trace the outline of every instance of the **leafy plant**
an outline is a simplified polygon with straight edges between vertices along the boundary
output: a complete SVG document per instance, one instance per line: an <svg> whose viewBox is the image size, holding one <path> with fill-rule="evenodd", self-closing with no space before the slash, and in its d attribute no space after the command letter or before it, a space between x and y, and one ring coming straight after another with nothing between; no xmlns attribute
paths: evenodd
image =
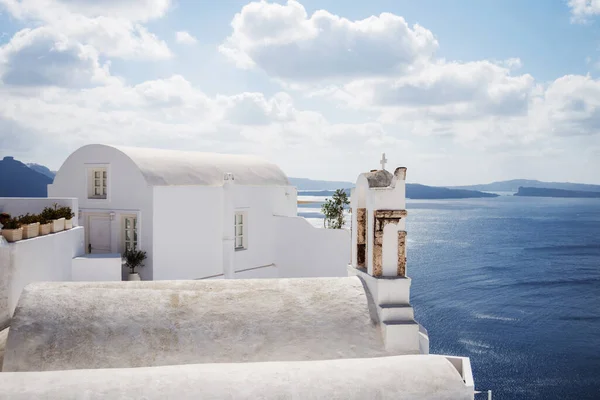
<svg viewBox="0 0 600 400"><path fill-rule="evenodd" d="M342 189L337 189L333 194L331 199L327 199L321 208L321 210L325 217L324 222L324 227L331 229L341 229L344 225L344 210L346 206L350 204L346 192Z"/></svg>
<svg viewBox="0 0 600 400"><path fill-rule="evenodd" d="M73 213L71 208L67 206L63 207L59 207L57 210L58 218L72 219L73 218L75 214Z"/></svg>
<svg viewBox="0 0 600 400"><path fill-rule="evenodd" d="M144 267L144 261L147 257L146 253L147 252L135 249L130 249L125 252L123 256L124 260L125 260L126 266L130 268L130 272L131 274L135 273L135 267Z"/></svg>
<svg viewBox="0 0 600 400"><path fill-rule="evenodd" d="M19 216L18 219L21 224L26 225L35 223L39 221L39 217L36 215L32 215L28 213L27 214Z"/></svg>
<svg viewBox="0 0 600 400"><path fill-rule="evenodd" d="M11 216L11 215L7 213L3 212L1 213L0 214L0 223L3 224L12 217Z"/></svg>
<svg viewBox="0 0 600 400"><path fill-rule="evenodd" d="M45 207L41 213L40 212L40 217L48 221L49 221L61 218L60 214L57 203L55 203L53 207Z"/></svg>
<svg viewBox="0 0 600 400"><path fill-rule="evenodd" d="M17 218L11 218L2 223L3 225L3 229L11 230L13 229L17 229L21 227L21 224Z"/></svg>

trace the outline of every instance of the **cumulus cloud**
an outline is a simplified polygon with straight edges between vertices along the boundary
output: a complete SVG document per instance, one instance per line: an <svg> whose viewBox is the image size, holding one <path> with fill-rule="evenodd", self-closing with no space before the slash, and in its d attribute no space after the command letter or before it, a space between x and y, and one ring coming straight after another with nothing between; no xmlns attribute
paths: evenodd
<svg viewBox="0 0 600 400"><path fill-rule="evenodd" d="M299 81L311 81L336 77L363 77L385 75L406 69L422 60L428 60L438 47L437 41L430 31L416 24L411 28L402 17L387 13L357 21L351 21L323 10L318 11L309 17L301 3L291 0L284 5L264 2L254 2L247 5L235 16L231 24L233 32L219 49L222 53L233 60L242 68L258 67L275 77Z"/></svg>
<svg viewBox="0 0 600 400"><path fill-rule="evenodd" d="M548 126L554 133L567 136L586 135L595 135L600 133L600 81L587 76L575 75L570 75L559 78L551 83L540 100L535 107L547 116Z"/></svg>
<svg viewBox="0 0 600 400"><path fill-rule="evenodd" d="M427 108L429 113L459 118L468 117L472 118L483 115L512 115L526 113L531 94L534 87L534 78L528 74L512 76L509 68L486 61L470 62L469 63L443 62L428 64L414 73L395 78L386 78L354 81L346 85L343 90L347 93L346 97L337 93L338 98L346 99L360 107L369 106L385 108L397 107L406 108Z"/></svg>
<svg viewBox="0 0 600 400"><path fill-rule="evenodd" d="M569 0L568 5L571 11L572 17L572 22L586 22L589 18L600 14L600 0Z"/></svg>
<svg viewBox="0 0 600 400"><path fill-rule="evenodd" d="M93 46L101 53L111 57L149 59L164 59L173 56L165 42L159 39L146 28L141 22L164 15L168 8L170 2L166 0L144 0L140 1L128 0L121 1L111 0L100 2L89 0L0 0L0 4L13 16L24 21L47 27L58 33L66 35L72 40L77 40L84 44Z"/></svg>
<svg viewBox="0 0 600 400"><path fill-rule="evenodd" d="M189 33L186 31L180 31L176 32L176 41L179 43L188 45L192 45L197 43L197 39Z"/></svg>
<svg viewBox="0 0 600 400"><path fill-rule="evenodd" d="M101 66L96 50L90 46L85 46L70 40L64 35L58 34L47 28L42 27L31 30L25 29L17 33L10 42L0 48L0 77L5 84L20 86L48 86L83 87L106 84L111 79L107 63Z"/></svg>

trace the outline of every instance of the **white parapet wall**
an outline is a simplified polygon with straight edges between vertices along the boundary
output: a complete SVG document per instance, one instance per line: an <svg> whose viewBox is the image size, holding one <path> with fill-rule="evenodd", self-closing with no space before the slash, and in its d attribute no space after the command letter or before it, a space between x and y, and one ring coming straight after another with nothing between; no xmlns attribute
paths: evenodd
<svg viewBox="0 0 600 400"><path fill-rule="evenodd" d="M76 227L69 230L12 243L8 243L0 238L0 279L0 319L0 326L7 324L5 318L12 316L20 295L24 287L30 283L44 281L70 281L72 276L72 258L84 254L84 228Z"/></svg>
<svg viewBox="0 0 600 400"><path fill-rule="evenodd" d="M292 277L338 277L347 276L347 269L351 256L351 242L350 233L344 229L322 229L313 227L307 220L301 217L294 217L274 216L274 222L275 236L274 234L275 263L279 271L279 277L285 278Z"/></svg>
<svg viewBox="0 0 600 400"><path fill-rule="evenodd" d="M46 207L53 207L55 203L60 207L69 206L75 215L73 219L73 226L78 226L78 199L74 198L23 198L14 198L0 197L0 212L4 212L9 214L14 217L27 214L38 214Z"/></svg>
<svg viewBox="0 0 600 400"><path fill-rule="evenodd" d="M122 259L120 253L114 254L88 254L73 258L72 263L72 281L121 281L122 277Z"/></svg>

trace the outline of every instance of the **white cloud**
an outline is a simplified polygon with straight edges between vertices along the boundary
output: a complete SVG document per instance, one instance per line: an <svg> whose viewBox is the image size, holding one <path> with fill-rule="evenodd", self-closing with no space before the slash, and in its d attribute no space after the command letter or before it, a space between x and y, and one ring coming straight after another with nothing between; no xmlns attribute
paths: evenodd
<svg viewBox="0 0 600 400"><path fill-rule="evenodd" d="M233 123L243 125L267 125L273 122L284 122L293 120L296 111L294 107L292 98L286 93L282 92L275 95L269 100L261 93L247 93L231 96L219 96L220 103L224 106L225 112L225 118Z"/></svg>
<svg viewBox="0 0 600 400"><path fill-rule="evenodd" d="M0 78L6 85L27 86L47 86L84 87L107 84L111 79L107 63L101 66L96 50L90 46L85 46L68 39L65 35L58 34L45 27L30 30L26 29L19 31L10 42L0 48Z"/></svg>
<svg viewBox="0 0 600 400"><path fill-rule="evenodd" d="M197 39L189 33L186 31L180 31L176 32L176 41L179 43L188 45L192 45L197 43Z"/></svg>
<svg viewBox="0 0 600 400"><path fill-rule="evenodd" d="M595 80L588 76L574 75L568 75L553 81L546 90L542 99L534 107L541 110L547 121L547 128L558 135L572 136L581 135L596 135L600 133L600 80Z"/></svg>
<svg viewBox="0 0 600 400"><path fill-rule="evenodd" d="M100 3L96 1L88 0L0 0L0 5L4 5L8 12L16 18L38 25L42 24L57 33L67 35L70 40L76 40L84 44L94 46L100 53L111 57L147 59L164 59L173 56L165 42L159 39L140 23L150 19L160 17L167 11L170 1L164 0L146 0L140 1L128 0L124 1L110 0Z"/></svg>
<svg viewBox="0 0 600 400"><path fill-rule="evenodd" d="M379 146L383 143L397 144L378 123L358 124L336 124L330 122L319 112L298 110L289 94L282 92L268 98L260 93L242 93L230 96L208 96L181 76L176 75L166 79L158 79L131 86L115 80L103 86L84 89L45 87L30 90L13 86L0 86L0 119L11 122L11 135L27 132L28 137L40 138L29 142L32 152L54 148L58 149L61 157L66 157L71 150L86 143L99 142L172 148L201 149L208 151L254 153L285 161L291 150L303 154L320 154L335 157L337 151L354 153ZM2 152L16 151L20 143L8 141Z"/></svg>
<svg viewBox="0 0 600 400"><path fill-rule="evenodd" d="M310 18L301 4L293 0L284 5L262 2L254 2L247 5L235 16L231 24L234 31L219 49L223 54L232 59L242 68L259 67L274 77L296 81L312 81L340 77L364 77L386 75L404 70L423 60L429 60L439 45L430 31L418 25L410 27L402 17L387 13L357 21L351 21L323 10L315 12Z"/></svg>
<svg viewBox="0 0 600 400"><path fill-rule="evenodd" d="M369 106L384 109L396 108L409 109L426 109L431 116L437 115L441 118L474 118L487 115L513 115L526 113L531 93L534 87L534 79L529 74L512 76L508 68L486 61L464 63L444 62L426 65L413 73L396 78L384 78L352 81L341 89L347 94L333 93L339 98L346 99L356 106L361 107Z"/></svg>
<svg viewBox="0 0 600 400"><path fill-rule="evenodd" d="M588 21L589 18L600 14L600 0L569 0L568 5L571 10L572 18L572 22L579 22L579 23Z"/></svg>
<svg viewBox="0 0 600 400"><path fill-rule="evenodd" d="M456 173L479 175L471 166L493 167L491 160L501 154L503 166L517 157L557 157L565 164L570 151L564 151L574 140L585 144L588 170L597 164L593 147L600 132L600 81L587 76L566 76L545 84L537 83L531 75L517 71L523 66L518 58L461 62L434 58L438 45L433 33L418 25L409 26L402 17L386 13L355 22L322 10L309 15L296 0L282 5L263 2L247 4L233 20L231 34L218 50L245 68L259 68L284 87L272 96L257 91L223 95L208 95L181 75L130 84L110 74L108 58L139 59L163 59L172 56L167 44L149 31L145 23L168 13L170 0L107 0L101 3L91 0L0 0L0 5L31 28L20 30L0 51L0 152L42 155L36 161L53 163L54 168L77 146L97 141L136 145L261 154L299 174L307 176L351 179L357 173L375 166L382 150L410 167L413 161L423 176L445 176L431 159L452 161ZM177 42L190 45L195 38L183 31L176 33Z"/></svg>
<svg viewBox="0 0 600 400"><path fill-rule="evenodd" d="M170 7L172 2L171 0L104 0L100 1L96 0L0 0L0 5L3 5L15 17L21 19L30 19L47 20L58 19L61 15L70 14L76 14L92 18L103 16L104 17L122 19L143 22L164 16Z"/></svg>

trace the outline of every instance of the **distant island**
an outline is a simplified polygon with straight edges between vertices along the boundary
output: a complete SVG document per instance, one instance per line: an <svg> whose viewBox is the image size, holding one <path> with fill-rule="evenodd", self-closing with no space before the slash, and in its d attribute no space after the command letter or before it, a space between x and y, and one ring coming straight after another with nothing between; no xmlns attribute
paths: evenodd
<svg viewBox="0 0 600 400"><path fill-rule="evenodd" d="M444 187L436 187L417 184L412 184L406 183L406 197L410 199L454 199L477 198L487 198L498 197L498 195L496 194L470 190L449 189ZM298 194L306 196L331 196L334 191L332 190L319 190L315 191L309 190L307 191L302 191ZM350 189L346 187L345 192L350 196Z"/></svg>
<svg viewBox="0 0 600 400"><path fill-rule="evenodd" d="M520 187L531 188L559 189L564 190L579 191L600 192L600 185L564 182L545 182L536 180L516 179L515 180L499 181L486 184L482 184L462 186L447 186L451 189L462 189L495 192L517 192Z"/></svg>
<svg viewBox="0 0 600 400"><path fill-rule="evenodd" d="M582 191L570 190L547 188L525 187L519 187L517 193L513 194L516 196L533 197L544 197L567 198L600 198L600 191Z"/></svg>

